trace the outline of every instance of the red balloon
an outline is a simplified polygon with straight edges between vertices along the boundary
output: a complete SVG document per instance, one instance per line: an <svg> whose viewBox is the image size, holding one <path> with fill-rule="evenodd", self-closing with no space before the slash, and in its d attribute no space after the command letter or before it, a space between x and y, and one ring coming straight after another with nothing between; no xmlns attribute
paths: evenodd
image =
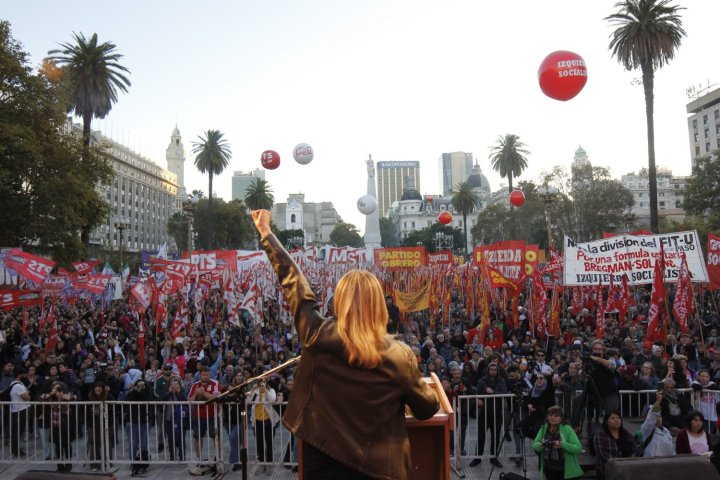
<svg viewBox="0 0 720 480"><path fill-rule="evenodd" d="M444 225L447 225L451 223L453 219L453 217L451 213L447 211L444 211L439 214L438 219L439 222Z"/></svg>
<svg viewBox="0 0 720 480"><path fill-rule="evenodd" d="M523 191L521 190L513 190L510 195L510 202L513 206L517 207L521 207L525 202L525 196Z"/></svg>
<svg viewBox="0 0 720 480"><path fill-rule="evenodd" d="M267 169L273 170L279 167L280 163L280 157L278 153L271 150L267 150L262 153L261 158L261 162L263 167Z"/></svg>
<svg viewBox="0 0 720 480"><path fill-rule="evenodd" d="M583 88L587 81L587 71L584 59L578 54L568 51L557 51L548 55L543 61L538 72L538 76L540 87L545 95L557 100L566 101L575 97Z"/></svg>

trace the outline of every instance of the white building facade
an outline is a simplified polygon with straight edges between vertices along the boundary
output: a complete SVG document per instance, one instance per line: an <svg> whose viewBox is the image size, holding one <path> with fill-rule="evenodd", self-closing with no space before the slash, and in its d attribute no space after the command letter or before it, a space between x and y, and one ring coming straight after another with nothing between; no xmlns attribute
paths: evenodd
<svg viewBox="0 0 720 480"><path fill-rule="evenodd" d="M119 222L127 225L123 232L123 248L127 251L157 250L161 244L174 245L174 241L167 231L167 223L173 213L180 210L178 203L178 194L180 187L177 174L165 169L121 144L103 135L97 131L93 131L91 141L94 145L104 147L108 163L116 174L109 186L97 186L98 193L110 205L110 213L105 223L90 233L90 244L104 249L118 249L120 244L120 231L114 226ZM64 129L81 137L83 127L69 120ZM179 140L179 132L176 128L171 137L171 145L176 132Z"/></svg>
<svg viewBox="0 0 720 480"><path fill-rule="evenodd" d="M658 217L681 221L685 219L685 212L683 208L684 192L688 177L677 177L672 175L672 171L666 168L657 167ZM650 224L649 185L649 179L647 169L643 168L636 174L632 172L622 176L620 182L633 194L634 205L631 213L635 216L636 221L639 226L646 226Z"/></svg>
<svg viewBox="0 0 720 480"><path fill-rule="evenodd" d="M702 90L703 94L697 96L694 100L687 104L687 113L691 115L687 119L688 125L690 148L692 165L694 166L696 158L708 155L715 151L720 149L720 88L710 91L708 89Z"/></svg>
<svg viewBox="0 0 720 480"><path fill-rule="evenodd" d="M330 235L334 229L342 220L331 202L324 202L314 203L305 201L305 195L301 193L289 195L286 203L276 203L271 211L271 219L280 230L301 229L304 233L304 245L316 245L330 243Z"/></svg>

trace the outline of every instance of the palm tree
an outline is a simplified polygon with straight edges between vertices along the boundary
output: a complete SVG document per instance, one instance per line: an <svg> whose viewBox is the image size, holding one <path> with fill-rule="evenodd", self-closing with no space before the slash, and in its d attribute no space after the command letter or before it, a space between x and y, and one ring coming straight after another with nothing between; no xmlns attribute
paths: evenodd
<svg viewBox="0 0 720 480"><path fill-rule="evenodd" d="M61 49L50 50L48 61L61 68L63 80L68 92L68 110L83 118L83 140L82 159L84 164L88 161L90 153L91 122L93 118L105 118L118 98L118 90L126 93L131 83L126 74L130 73L126 67L118 63L123 57L116 49L116 45L110 42L99 44L97 34L93 34L89 40L82 33L73 35L75 43L60 43ZM82 227L81 232L82 242L87 246L89 242L90 227Z"/></svg>
<svg viewBox="0 0 720 480"><path fill-rule="evenodd" d="M259 178L255 178L246 191L244 199L246 203L251 210L265 209L268 210L272 209L274 202L274 196L268 182Z"/></svg>
<svg viewBox="0 0 720 480"><path fill-rule="evenodd" d="M93 34L89 40L82 33L73 35L75 43L60 43L61 48L49 51L49 60L62 68L64 80L69 90L68 109L83 118L83 145L89 149L92 118L105 118L118 98L118 90L127 93L127 89L131 84L126 74L130 73L126 67L118 63L124 56L116 51L116 44L109 42L98 44L97 34Z"/></svg>
<svg viewBox="0 0 720 480"><path fill-rule="evenodd" d="M618 12L604 18L617 28L612 34L609 48L613 55L628 71L641 68L646 110L651 231L658 233L657 187L654 140L654 71L673 59L675 51L680 45L682 39L686 34L682 27L682 21L678 12L684 8L669 5L670 0L627 0L615 4Z"/></svg>
<svg viewBox="0 0 720 480"><path fill-rule="evenodd" d="M463 216L463 221L465 241L465 253L468 254L468 240L467 215L473 212L479 199L477 194L473 190L473 186L468 182L463 182L456 185L455 189L451 192L452 197L451 202L452 207Z"/></svg>
<svg viewBox="0 0 720 480"><path fill-rule="evenodd" d="M196 155L194 162L199 171L203 174L207 172L209 176L208 205L208 248L212 250L213 244L212 212L213 198L213 176L222 173L229 163L231 156L230 146L219 130L209 130L205 132L205 139L201 136L197 137L199 141L193 142L193 148L192 153Z"/></svg>
<svg viewBox="0 0 720 480"><path fill-rule="evenodd" d="M493 169L499 173L503 177L508 179L509 187L509 192L512 193L513 187L513 177L519 177L527 165L527 160L526 156L531 152L525 149L525 144L519 140L519 136L512 134L507 134L504 137L499 135L496 146L489 147L491 152L489 156Z"/></svg>
<svg viewBox="0 0 720 480"><path fill-rule="evenodd" d="M201 199L205 198L204 194L205 193L201 190L194 189L196 190L192 190L191 195L194 198Z"/></svg>

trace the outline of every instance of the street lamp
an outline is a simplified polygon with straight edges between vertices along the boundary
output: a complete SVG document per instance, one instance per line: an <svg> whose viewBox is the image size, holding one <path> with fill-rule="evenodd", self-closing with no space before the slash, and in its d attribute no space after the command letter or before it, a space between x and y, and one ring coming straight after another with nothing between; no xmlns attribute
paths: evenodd
<svg viewBox="0 0 720 480"><path fill-rule="evenodd" d="M182 203L183 210L187 217L188 228L187 241L188 257L190 257L192 253L193 248L193 243L192 226L194 215L197 205L199 201L199 197L191 195L188 195L187 199Z"/></svg>
<svg viewBox="0 0 720 480"><path fill-rule="evenodd" d="M119 271L120 273L121 291L123 290L123 234L125 229L129 228L129 223L121 221L116 221L114 224L115 229L119 231L119 246L120 266Z"/></svg>
<svg viewBox="0 0 720 480"><path fill-rule="evenodd" d="M548 254L550 254L550 250L552 247L552 234L551 225L550 206L555 200L559 192L557 188L550 186L544 185L538 189L538 193L544 203L544 207L546 219L547 234L548 240Z"/></svg>

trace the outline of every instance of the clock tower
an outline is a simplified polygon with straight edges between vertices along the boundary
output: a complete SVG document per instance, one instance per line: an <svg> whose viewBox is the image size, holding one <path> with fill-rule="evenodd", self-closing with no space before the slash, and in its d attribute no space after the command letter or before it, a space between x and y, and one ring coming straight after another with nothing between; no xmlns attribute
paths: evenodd
<svg viewBox="0 0 720 480"><path fill-rule="evenodd" d="M166 151L166 158L168 166L168 170L177 175L178 187L178 198L182 200L186 199L186 194L184 182L184 165L186 157L181 135L179 130L176 125L171 135L171 141Z"/></svg>

